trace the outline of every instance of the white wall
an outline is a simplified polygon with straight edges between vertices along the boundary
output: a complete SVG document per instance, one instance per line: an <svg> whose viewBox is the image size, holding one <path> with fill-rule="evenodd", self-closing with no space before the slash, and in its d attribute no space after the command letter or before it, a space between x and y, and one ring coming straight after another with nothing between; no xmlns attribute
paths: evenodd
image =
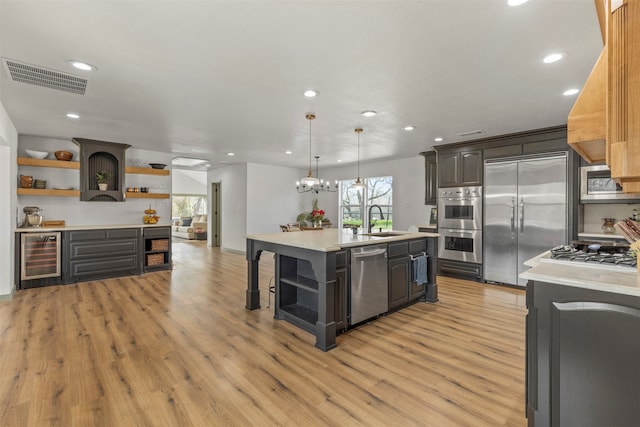
<svg viewBox="0 0 640 427"><path fill-rule="evenodd" d="M219 183L221 188L220 198L222 207L220 212L221 218L221 226L220 235L222 248L232 250L245 252L246 248L244 235L246 234L247 224L247 164L238 164L208 171L208 183ZM211 215L209 215L209 222L208 227L211 231ZM212 199L210 192L210 184L209 186L208 200Z"/></svg>
<svg viewBox="0 0 640 427"><path fill-rule="evenodd" d="M602 233L603 218L612 218L616 219L616 222L631 217L634 209L640 209L640 205L636 204L585 204L584 209L583 226L581 231L588 233Z"/></svg>
<svg viewBox="0 0 640 427"><path fill-rule="evenodd" d="M424 205L425 191L424 158L418 154L414 157L360 164L360 177L365 178L383 176L393 176L393 228L397 230L407 230L411 225L429 224L430 209L435 206ZM324 170L322 175L331 179L343 180L356 178L357 170L356 165L344 166L346 167L333 168ZM323 198L322 207L337 218L338 202L337 198Z"/></svg>
<svg viewBox="0 0 640 427"><path fill-rule="evenodd" d="M124 202L86 202L74 197L47 197L21 196L18 201L19 221L23 219L22 210L24 206L36 206L42 208L45 220L65 220L66 225L98 225L141 224L145 209L151 207L157 210L160 217L159 224L170 225L171 215L171 206L170 199L128 199ZM79 189L79 170L20 166L19 174L32 176L36 179L43 179L47 181L47 188L69 186ZM69 140L25 135L20 135L18 154L26 157L24 150L28 148L50 152L49 158L55 159L53 152L57 150L66 150L74 153L73 161L77 161L79 148ZM162 176L135 174L126 174L125 187L148 187L150 192L165 193L171 194L171 176ZM131 148L126 151L126 164L141 167L151 162L171 164L171 154ZM17 182L15 173L11 180Z"/></svg>
<svg viewBox="0 0 640 427"><path fill-rule="evenodd" d="M207 194L207 171L196 171L180 169L172 169L172 193L175 194L203 195Z"/></svg>
<svg viewBox="0 0 640 427"><path fill-rule="evenodd" d="M16 224L17 197L16 192L17 182L16 178L17 174L16 156L18 141L18 134L1 102L0 103L0 298L9 298L14 290L14 264L15 260L14 245L14 231Z"/></svg>
<svg viewBox="0 0 640 427"><path fill-rule="evenodd" d="M247 229L246 234L254 234L280 232L279 225L295 221L297 215L305 210L310 210L311 202L306 203L307 194L297 194L294 183L301 178L302 172L298 169L252 163L248 163L247 168L247 180L249 184L247 190Z"/></svg>

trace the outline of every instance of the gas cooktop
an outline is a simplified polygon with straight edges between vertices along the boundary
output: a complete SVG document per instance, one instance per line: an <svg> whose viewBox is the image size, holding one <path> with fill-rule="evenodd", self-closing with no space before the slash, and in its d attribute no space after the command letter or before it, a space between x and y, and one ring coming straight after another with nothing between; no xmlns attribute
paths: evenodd
<svg viewBox="0 0 640 427"><path fill-rule="evenodd" d="M606 267L621 269L631 269L636 270L637 260L627 244L603 245L595 243L581 242L575 242L571 245L563 245L551 248L549 257L539 261L554 262L581 263L589 266Z"/></svg>

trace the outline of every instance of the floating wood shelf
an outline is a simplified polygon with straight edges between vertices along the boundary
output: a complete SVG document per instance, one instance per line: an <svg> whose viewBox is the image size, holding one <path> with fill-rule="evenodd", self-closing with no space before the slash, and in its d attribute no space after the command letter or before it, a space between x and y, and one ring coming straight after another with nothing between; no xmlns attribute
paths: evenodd
<svg viewBox="0 0 640 427"><path fill-rule="evenodd" d="M37 159L25 157L17 157L17 164L21 166L51 167L55 168L74 169L79 170L80 166L80 162L65 161L53 160L41 159Z"/></svg>
<svg viewBox="0 0 640 427"><path fill-rule="evenodd" d="M71 197L80 197L80 190L67 190L45 189L23 188L17 188L17 195L34 196L48 196Z"/></svg>
<svg viewBox="0 0 640 427"><path fill-rule="evenodd" d="M136 198L157 199L167 199L171 196L170 195L166 193L152 193L132 192L126 192L126 198Z"/></svg>
<svg viewBox="0 0 640 427"><path fill-rule="evenodd" d="M125 172L129 174L142 174L151 175L166 176L170 175L170 170L139 167L126 166Z"/></svg>
<svg viewBox="0 0 640 427"><path fill-rule="evenodd" d="M22 166L49 167L56 168L72 169L79 170L80 168L80 162L41 159L37 159L26 157L17 157L17 165ZM132 174L140 174L160 176L170 176L170 170L127 166L125 169L125 173Z"/></svg>

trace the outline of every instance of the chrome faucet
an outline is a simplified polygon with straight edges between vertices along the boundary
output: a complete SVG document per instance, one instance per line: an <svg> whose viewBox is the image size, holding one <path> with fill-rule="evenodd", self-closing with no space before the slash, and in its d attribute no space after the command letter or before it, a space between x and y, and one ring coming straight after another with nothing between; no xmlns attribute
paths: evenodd
<svg viewBox="0 0 640 427"><path fill-rule="evenodd" d="M371 214L373 207L378 208L380 215L380 219L384 219L384 216L381 207L378 205L371 205L368 212L368 218L369 222L368 233L372 233L371 232L373 226L373 222L371 220Z"/></svg>

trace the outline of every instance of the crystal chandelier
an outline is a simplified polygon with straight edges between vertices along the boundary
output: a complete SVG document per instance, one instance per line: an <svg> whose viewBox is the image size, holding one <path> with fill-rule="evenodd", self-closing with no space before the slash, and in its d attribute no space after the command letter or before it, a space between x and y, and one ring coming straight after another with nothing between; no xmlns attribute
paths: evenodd
<svg viewBox="0 0 640 427"><path fill-rule="evenodd" d="M320 191L333 192L337 191L338 185L336 180L333 187L328 181L324 182L318 178L318 164L319 156L315 156L316 162L316 177L313 176L311 158L311 121L315 119L315 115L310 113L305 116L309 121L309 168L307 176L296 182L296 188L299 193L303 193L312 191L318 194Z"/></svg>
<svg viewBox="0 0 640 427"><path fill-rule="evenodd" d="M360 139L360 135L363 131L363 129L361 128L357 128L353 131L355 131L357 135L357 177L356 181L352 184L351 184L349 188L352 189L359 191L363 190L367 187L366 186L362 181L360 177L359 166L359 153Z"/></svg>

